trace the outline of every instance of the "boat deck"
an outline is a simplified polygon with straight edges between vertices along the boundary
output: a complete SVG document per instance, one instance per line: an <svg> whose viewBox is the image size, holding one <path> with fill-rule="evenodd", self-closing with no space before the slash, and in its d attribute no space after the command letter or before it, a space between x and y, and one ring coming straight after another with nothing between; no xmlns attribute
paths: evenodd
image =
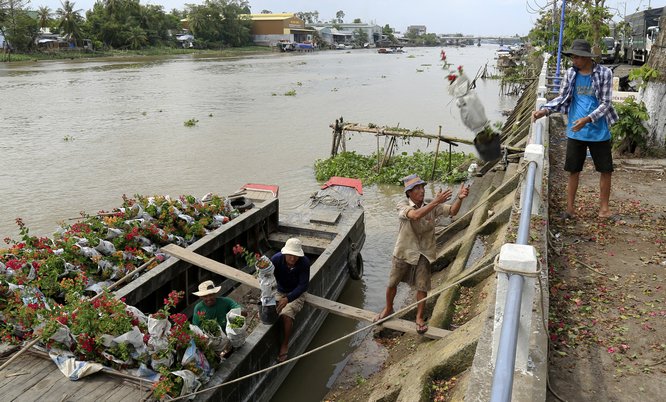
<svg viewBox="0 0 666 402"><path fill-rule="evenodd" d="M123 378L119 378L103 373L97 373L79 381L72 381L64 376L50 358L30 353L23 356L12 364L3 374L0 378L0 393L2 401L9 402L57 401L61 402L72 401L107 401L111 402L142 401L150 394L150 388L148 384L141 386Z"/></svg>

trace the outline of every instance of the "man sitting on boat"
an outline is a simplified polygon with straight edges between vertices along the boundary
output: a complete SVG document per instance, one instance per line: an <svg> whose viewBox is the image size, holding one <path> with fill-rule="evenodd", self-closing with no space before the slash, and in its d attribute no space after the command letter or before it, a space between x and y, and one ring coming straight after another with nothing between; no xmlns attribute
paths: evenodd
<svg viewBox="0 0 666 402"><path fill-rule="evenodd" d="M460 208L463 199L468 196L468 189L463 182L460 188L457 199L450 205L444 203L452 197L452 189L440 190L432 201L427 204L424 200L426 182L420 179L415 173L402 179L404 183L406 198L397 205L398 214L400 225L398 235L393 253L392 267L386 292L386 304L383 310L375 317L375 322L394 313L393 304L397 291L397 287L400 282L406 282L416 288L416 298L419 302L416 315L416 325L417 333L424 334L428 329L424 316L425 298L430 289L431 265L436 259L436 250L435 225L438 217L443 215L452 216L456 215Z"/></svg>
<svg viewBox="0 0 666 402"><path fill-rule="evenodd" d="M309 287L310 269L310 260L304 255L301 240L297 238L290 238L286 242L283 248L270 259L275 267L274 274L277 284L277 288L278 292L276 309L282 320L284 337L278 355L278 362L284 362L288 357L288 352L289 340L293 329L293 325L295 317L302 308L304 304L304 295Z"/></svg>
<svg viewBox="0 0 666 402"><path fill-rule="evenodd" d="M223 331L226 331L226 317L228 312L235 308L242 308L239 304L232 299L227 297L218 296L221 286L215 286L213 281L208 280L199 284L197 292L193 292L193 294L200 297L200 301L195 306L192 321L193 324L199 326L201 321L200 312L204 313L204 318L217 321ZM248 314L243 310L242 315Z"/></svg>

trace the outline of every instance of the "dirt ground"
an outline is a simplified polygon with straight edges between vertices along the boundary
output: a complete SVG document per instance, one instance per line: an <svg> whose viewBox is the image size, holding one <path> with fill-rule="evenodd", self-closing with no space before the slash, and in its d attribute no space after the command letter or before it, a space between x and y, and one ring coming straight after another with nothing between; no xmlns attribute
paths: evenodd
<svg viewBox="0 0 666 402"><path fill-rule="evenodd" d="M565 140L551 140L550 149L549 259L550 299L549 331L551 340L548 401L642 401L663 400L666 390L666 224L666 160L633 159L615 157L615 170L612 181L611 208L614 214L613 219L598 219L599 174L594 171L591 159L587 160L578 191L575 219L563 221L559 217L566 203L566 185L567 173L563 171ZM371 391L383 369L409 356L423 339L384 330L367 339L359 347L327 396L326 401L367 401ZM451 397L457 384L455 380L437 385L432 401L460 400L461 396ZM364 364L369 355L373 361L384 359L383 364L371 370Z"/></svg>
<svg viewBox="0 0 666 402"><path fill-rule="evenodd" d="M615 215L613 219L597 219L598 208L599 174L594 172L591 159L586 163L576 201L576 219L564 221L558 218L566 204L566 185L567 173L562 170L566 140L551 141L550 238L549 266L550 288L550 318L549 329L552 345L550 364L550 387L564 401L631 401L662 400L666 390L666 282L666 160L614 159L615 171L612 177L611 208ZM560 400L553 393L549 393L548 401Z"/></svg>

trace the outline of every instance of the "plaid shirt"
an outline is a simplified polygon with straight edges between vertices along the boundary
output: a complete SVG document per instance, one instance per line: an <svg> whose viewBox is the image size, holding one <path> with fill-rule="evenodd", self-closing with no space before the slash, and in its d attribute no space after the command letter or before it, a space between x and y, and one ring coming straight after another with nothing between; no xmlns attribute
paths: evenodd
<svg viewBox="0 0 666 402"><path fill-rule="evenodd" d="M617 121L619 117L612 105L612 71L608 68L595 63L593 69L591 76L591 81L596 97L599 102L599 106L589 115L593 123L605 116L609 127ZM560 89L560 95L542 106L552 112L568 113L574 93L577 70L573 66L567 70Z"/></svg>

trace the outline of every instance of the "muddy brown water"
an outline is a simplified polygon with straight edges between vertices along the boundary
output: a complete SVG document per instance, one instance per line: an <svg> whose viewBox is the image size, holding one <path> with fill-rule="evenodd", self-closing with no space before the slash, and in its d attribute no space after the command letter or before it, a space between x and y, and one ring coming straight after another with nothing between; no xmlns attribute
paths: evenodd
<svg viewBox="0 0 666 402"><path fill-rule="evenodd" d="M0 236L17 238L18 234L14 219L21 216L33 235L51 235L62 220L119 206L123 195L231 193L247 182L279 184L283 214L300 205L319 185L313 175L313 162L330 154L331 132L329 126L340 115L347 121L418 129L435 134L440 124L444 135L471 139L472 135L460 122L458 110L447 93L446 71L440 66L440 48L417 48L400 55L380 54L373 50L331 51L306 54L274 54L233 59L201 58L192 56L0 64L0 85L2 89L0 143ZM367 237L362 253L365 261L365 278L348 284L340 301L375 311L383 305L384 288L397 228L394 206L403 195L398 185L366 186L364 200ZM294 402L321 400L344 366L352 349L364 338L361 334L300 361L273 400ZM473 76L486 62L492 69L496 46L445 48L449 60ZM479 80L476 87L491 121L502 120L500 111L512 108L516 99L498 96L499 80ZM318 346L358 328L358 322L330 316L310 347ZM364 154L375 151L376 139L367 134L352 134L347 148ZM434 150L435 145L424 140L401 146L399 151ZM368 372L381 361L371 357L367 361ZM192 128L183 125L190 118L198 121ZM398 303L407 296L406 289L401 288ZM461 145L458 150L473 152L472 147ZM294 89L296 96L283 95Z"/></svg>

